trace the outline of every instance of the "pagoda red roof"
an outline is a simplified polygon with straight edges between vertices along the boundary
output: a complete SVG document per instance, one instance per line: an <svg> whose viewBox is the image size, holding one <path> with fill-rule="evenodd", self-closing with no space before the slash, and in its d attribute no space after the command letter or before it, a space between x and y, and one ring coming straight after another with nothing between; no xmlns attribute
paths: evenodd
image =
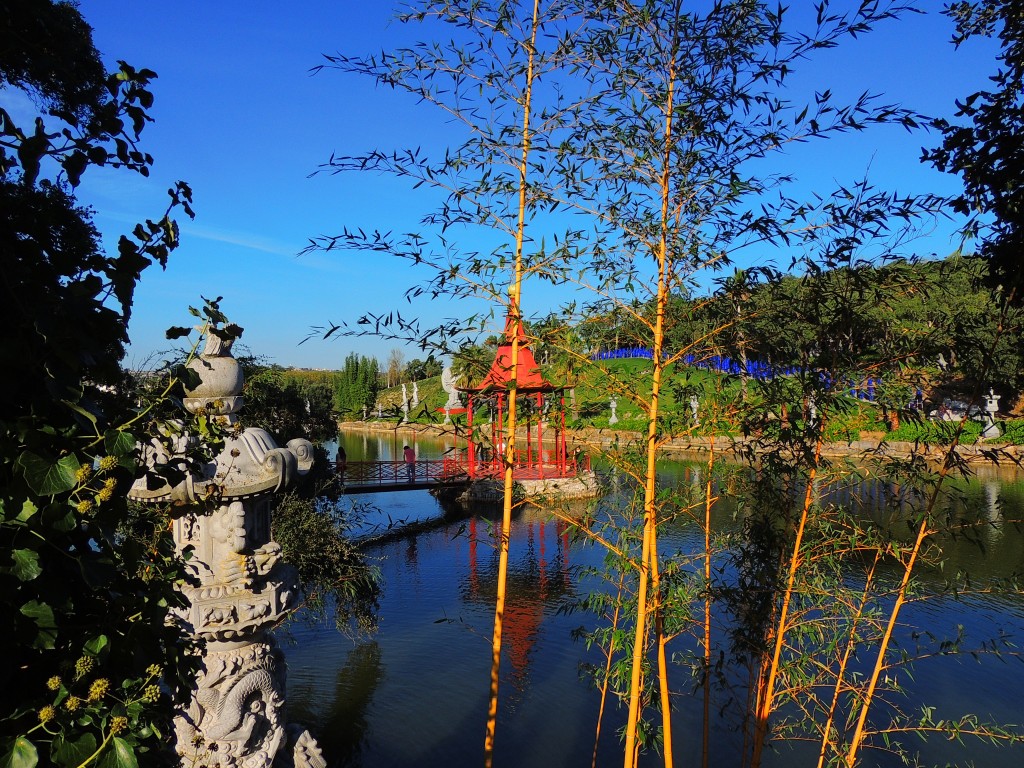
<svg viewBox="0 0 1024 768"><path fill-rule="evenodd" d="M526 391L552 391L556 388L542 376L540 369L530 348L521 321L515 321L510 314L505 321L504 339L499 346L494 360L487 374L477 386L464 390L472 392L482 392L490 390L507 390L511 379L512 369L512 342L518 337L519 344L518 353L517 390L521 392Z"/></svg>

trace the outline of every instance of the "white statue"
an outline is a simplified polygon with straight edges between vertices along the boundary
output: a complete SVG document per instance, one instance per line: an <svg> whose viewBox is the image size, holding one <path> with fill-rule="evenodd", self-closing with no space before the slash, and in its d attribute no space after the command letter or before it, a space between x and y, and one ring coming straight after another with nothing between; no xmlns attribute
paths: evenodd
<svg viewBox="0 0 1024 768"><path fill-rule="evenodd" d="M458 409L462 407L456 385L463 375L455 376L450 365L444 368L442 372L441 381L442 389L448 394L448 398L443 407L445 412L445 424L451 424L450 414L453 409Z"/></svg>
<svg viewBox="0 0 1024 768"><path fill-rule="evenodd" d="M617 424L619 420L616 414L617 401L614 397L611 397L609 405L610 405L611 414L609 418L609 425Z"/></svg>
<svg viewBox="0 0 1024 768"><path fill-rule="evenodd" d="M699 403L698 399L696 395L692 395L689 402L692 414L693 426L699 426L700 422L698 412Z"/></svg>
<svg viewBox="0 0 1024 768"><path fill-rule="evenodd" d="M401 395L403 413L406 419L408 419L409 411L409 402L407 392L406 384L402 382L402 397Z"/></svg>
<svg viewBox="0 0 1024 768"><path fill-rule="evenodd" d="M419 403L418 384L414 380L413 384L412 401L412 407L416 407Z"/></svg>

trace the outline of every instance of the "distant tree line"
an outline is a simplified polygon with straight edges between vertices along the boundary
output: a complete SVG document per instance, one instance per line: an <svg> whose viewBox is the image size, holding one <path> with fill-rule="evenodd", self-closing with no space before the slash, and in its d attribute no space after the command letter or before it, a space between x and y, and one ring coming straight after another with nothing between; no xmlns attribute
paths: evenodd
<svg viewBox="0 0 1024 768"><path fill-rule="evenodd" d="M764 270L737 272L724 279L713 297L672 295L666 309L670 318L665 348L671 352L684 349L693 339L715 336L711 352L739 359L746 357L781 367L800 365L832 370L842 364L825 350L842 350L844 360L856 359L864 369L881 360L901 359L906 365L933 369L941 358L953 373L982 370L982 358L995 349L988 384L1015 393L1024 389L1021 328L1011 319L1009 328L989 284L988 261L974 256L951 256L943 260L913 261L901 259L882 264L838 268L800 275L782 275ZM636 317L610 306L606 314L598 312L574 327L582 349L589 352L642 345L647 331ZM654 316L654 302L636 305L640 317Z"/></svg>

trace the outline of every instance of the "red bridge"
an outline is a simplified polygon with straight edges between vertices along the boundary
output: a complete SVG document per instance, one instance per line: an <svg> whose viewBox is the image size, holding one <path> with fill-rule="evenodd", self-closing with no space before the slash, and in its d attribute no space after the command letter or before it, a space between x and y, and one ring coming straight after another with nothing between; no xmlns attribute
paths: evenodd
<svg viewBox="0 0 1024 768"><path fill-rule="evenodd" d="M433 488L444 485L464 484L471 480L457 458L446 458L439 460L418 460L412 464L401 461L348 461L343 476L343 491L347 494L424 489Z"/></svg>
<svg viewBox="0 0 1024 768"><path fill-rule="evenodd" d="M410 465L403 461L351 461L347 463L343 477L343 493L350 494L426 489L465 484L473 480L489 478L499 479L503 478L503 462L501 457L486 457L476 456L471 463L466 453L461 451L438 460L418 460ZM531 447L517 453L512 476L517 480L538 479L575 476L577 472L589 470L589 456L581 456L578 464L576 457L552 456L550 451L538 452Z"/></svg>

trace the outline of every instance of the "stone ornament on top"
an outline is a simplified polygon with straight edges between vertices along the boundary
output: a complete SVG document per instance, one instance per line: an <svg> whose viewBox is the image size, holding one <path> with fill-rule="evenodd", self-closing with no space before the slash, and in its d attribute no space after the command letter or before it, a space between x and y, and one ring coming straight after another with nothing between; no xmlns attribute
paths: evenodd
<svg viewBox="0 0 1024 768"><path fill-rule="evenodd" d="M253 427L241 429L237 415L244 404L242 370L231 354L232 338L221 339L207 326L205 351L187 365L202 381L186 393L184 407L193 414L204 412L228 429L223 448L214 460L194 468L179 483L149 486L145 478L136 481L129 496L141 502L183 504L187 509L173 523L173 536L179 553L192 550L186 566L191 580L181 589L191 605L176 615L188 632L206 642L202 666L190 705L175 718L175 748L184 765L200 764L220 768L323 768L326 764L314 739L302 728L287 725L285 714L285 666L283 656L268 632L293 610L299 590L296 570L281 561L281 547L271 540L271 496L311 469L314 447L304 439L291 440L281 449L267 431ZM199 438L178 436L167 445L157 441L143 447L142 458L150 467L184 456Z"/></svg>

